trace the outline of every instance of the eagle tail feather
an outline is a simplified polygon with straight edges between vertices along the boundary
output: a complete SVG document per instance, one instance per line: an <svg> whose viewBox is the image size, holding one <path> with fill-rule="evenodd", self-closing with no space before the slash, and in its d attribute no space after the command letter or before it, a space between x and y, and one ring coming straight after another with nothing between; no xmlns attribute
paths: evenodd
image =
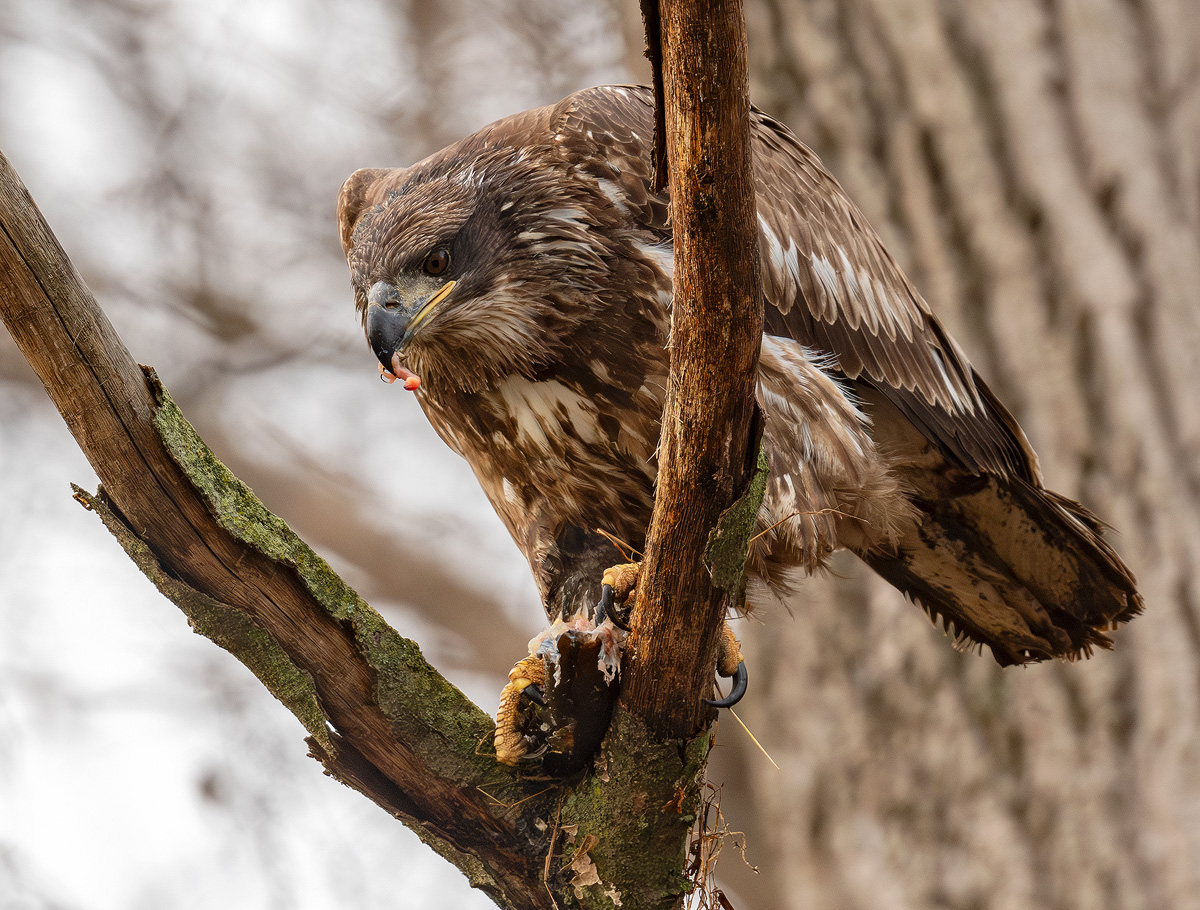
<svg viewBox="0 0 1200 910"><path fill-rule="evenodd" d="M1028 481L991 475L963 477L952 495L914 501L921 517L891 551L877 550L860 554L875 571L898 588L955 637L958 648L987 644L1001 666L1029 663L1056 657L1072 660L1090 656L1095 648L1112 649L1112 641L1106 632L1142 612L1142 601L1133 575L1102 536L1105 525L1080 504Z"/></svg>

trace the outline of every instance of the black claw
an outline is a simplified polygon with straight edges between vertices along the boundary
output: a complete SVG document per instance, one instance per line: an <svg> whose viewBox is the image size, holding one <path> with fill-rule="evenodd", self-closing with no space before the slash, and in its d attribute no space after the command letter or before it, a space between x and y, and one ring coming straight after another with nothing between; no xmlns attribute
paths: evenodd
<svg viewBox="0 0 1200 910"><path fill-rule="evenodd" d="M544 708L548 706L542 689L539 685L531 683L522 690L522 695L528 698L536 704Z"/></svg>
<svg viewBox="0 0 1200 910"><path fill-rule="evenodd" d="M608 618L617 628L629 632L629 626L619 619L615 605L615 593L612 585L604 584L602 587L601 598L594 611L594 625L598 627Z"/></svg>
<svg viewBox="0 0 1200 910"><path fill-rule="evenodd" d="M745 662L740 661L733 676L733 686L730 694L721 699L705 699L707 704L716 708L729 708L738 703L743 697L747 690L748 677Z"/></svg>
<svg viewBox="0 0 1200 910"><path fill-rule="evenodd" d="M611 585L605 584L602 587L601 598L595 608L594 615L594 625L598 627L605 621L605 619L613 614L613 610L615 597L614 589Z"/></svg>

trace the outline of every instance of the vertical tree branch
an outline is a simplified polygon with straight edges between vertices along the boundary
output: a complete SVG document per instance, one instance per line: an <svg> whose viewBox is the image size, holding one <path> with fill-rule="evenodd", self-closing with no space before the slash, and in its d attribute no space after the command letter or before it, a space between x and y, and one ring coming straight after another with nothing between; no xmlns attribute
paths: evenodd
<svg viewBox="0 0 1200 910"><path fill-rule="evenodd" d="M692 737L702 728L707 711L702 700L711 690L719 626L737 591L714 586L705 555L720 517L746 491L757 457L757 424L754 385L763 321L758 269L756 212L750 155L747 51L742 6L738 0L660 0L657 33L661 36L667 152L675 256L670 378L662 429L657 496L644 559L622 702L663 737ZM656 31L647 15L647 35Z"/></svg>
<svg viewBox="0 0 1200 910"><path fill-rule="evenodd" d="M650 63L655 106L655 113L652 160L653 168L652 190L658 194L668 187L668 165L666 148L665 98L661 26L659 0L639 0L645 33L645 56Z"/></svg>

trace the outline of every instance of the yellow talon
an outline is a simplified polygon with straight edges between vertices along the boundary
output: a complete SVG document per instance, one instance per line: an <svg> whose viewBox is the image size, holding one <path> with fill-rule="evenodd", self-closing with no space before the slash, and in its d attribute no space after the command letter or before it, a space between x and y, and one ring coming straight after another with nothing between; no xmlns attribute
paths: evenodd
<svg viewBox="0 0 1200 910"><path fill-rule="evenodd" d="M544 684L544 663L540 655L530 655L517 662L509 674L509 682L502 691L498 709L494 739L497 761L514 766L526 755L528 748L519 726L521 715L521 692L531 684Z"/></svg>
<svg viewBox="0 0 1200 910"><path fill-rule="evenodd" d="M727 623L722 625L722 637L718 651L717 672L724 677L732 677L743 659L738 640L730 627Z"/></svg>

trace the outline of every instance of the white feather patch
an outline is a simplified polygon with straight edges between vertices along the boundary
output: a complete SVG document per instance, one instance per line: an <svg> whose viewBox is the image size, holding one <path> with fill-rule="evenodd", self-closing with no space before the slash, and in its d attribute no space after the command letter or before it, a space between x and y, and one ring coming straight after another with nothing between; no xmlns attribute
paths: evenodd
<svg viewBox="0 0 1200 910"><path fill-rule="evenodd" d="M628 214L629 210L624 200L624 196L615 182L606 178L599 178L597 182L598 187L602 193L616 209L624 214Z"/></svg>
<svg viewBox="0 0 1200 910"><path fill-rule="evenodd" d="M829 296L836 298L838 291L838 284L837 275L832 266L826 258L813 252L810 257L810 262L814 273Z"/></svg>
<svg viewBox="0 0 1200 910"><path fill-rule="evenodd" d="M669 244L649 244L638 242L634 246L642 256L651 261L658 270L667 277L673 276L673 246Z"/></svg>
<svg viewBox="0 0 1200 910"><path fill-rule="evenodd" d="M600 430L594 405L586 398L556 380L535 382L520 376L511 376L497 386L495 394L501 399L503 410L510 414L515 421L519 437L546 453L550 452L548 433L557 436L565 432L578 438L585 444L595 444L600 438Z"/></svg>

